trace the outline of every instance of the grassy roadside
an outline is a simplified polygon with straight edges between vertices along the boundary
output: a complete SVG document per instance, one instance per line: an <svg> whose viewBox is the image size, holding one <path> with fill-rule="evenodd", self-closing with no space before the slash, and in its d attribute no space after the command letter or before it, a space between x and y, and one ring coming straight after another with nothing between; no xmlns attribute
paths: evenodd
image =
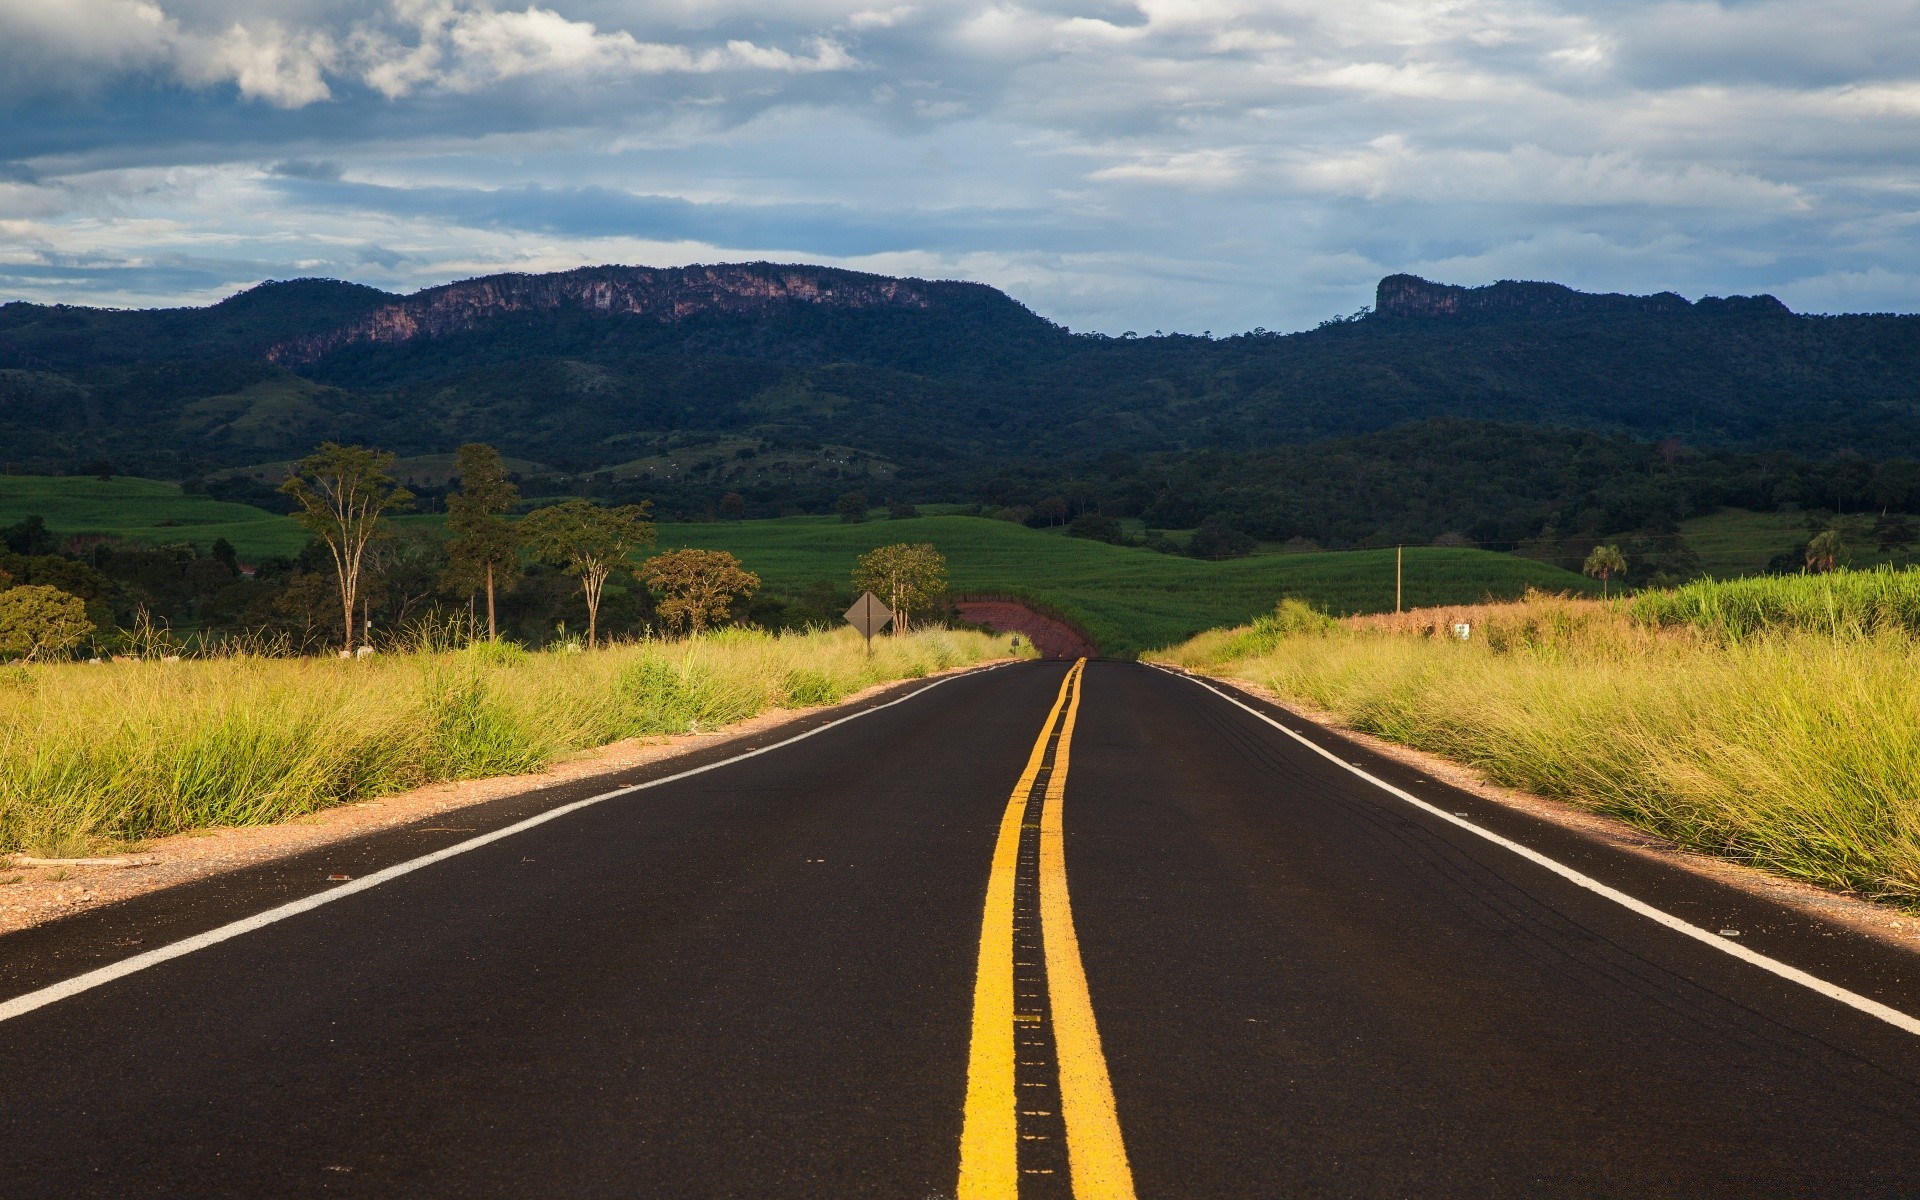
<svg viewBox="0 0 1920 1200"><path fill-rule="evenodd" d="M1821 885L1920 906L1920 646L1912 627L1889 621L1722 621L1715 613L1755 611L1696 583L1691 598L1614 603L1535 596L1520 603L1326 621L1294 608L1255 626L1206 634L1154 657L1211 674L1246 679L1324 711L1349 727L1474 766L1495 782L1586 806L1697 849ZM1826 577L1766 580L1780 613L1827 612L1824 595L1900 592L1920 578L1917 573L1872 587ZM1447 635L1458 621L1474 625L1467 642Z"/></svg>
<svg viewBox="0 0 1920 1200"><path fill-rule="evenodd" d="M778 636L734 629L683 642L637 644L584 653L529 653L486 643L458 652L382 655L364 660L231 658L175 662L40 665L0 671L0 849L57 858L198 828L268 823L429 782L535 771L566 755L633 736L717 728L772 708L829 705L871 684L916 677L1009 654L1007 639L960 631L929 630L903 638L876 638L870 661L853 631Z"/></svg>

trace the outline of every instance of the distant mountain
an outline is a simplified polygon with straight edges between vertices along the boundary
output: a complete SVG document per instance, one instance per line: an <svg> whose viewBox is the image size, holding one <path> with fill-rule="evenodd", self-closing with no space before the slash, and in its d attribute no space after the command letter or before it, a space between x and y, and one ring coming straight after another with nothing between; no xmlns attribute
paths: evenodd
<svg viewBox="0 0 1920 1200"><path fill-rule="evenodd" d="M309 364L336 350L358 344L391 346L473 332L511 315L569 313L639 318L667 326L703 317L764 318L788 306L808 305L831 310L899 309L924 311L941 304L971 300L1012 305L1002 294L978 284L896 279L837 270L758 263L665 269L607 266L543 275L507 274L454 283L381 305L361 318L321 333L295 337L270 347L265 357L284 364Z"/></svg>
<svg viewBox="0 0 1920 1200"><path fill-rule="evenodd" d="M1436 283L1412 275L1400 274L1383 278L1377 286L1373 314L1385 318L1429 318L1433 317L1545 319L1593 316L1637 315L1680 316L1696 307L1677 293L1665 292L1647 296L1584 293L1556 283L1503 281L1476 289ZM1756 316L1792 316L1787 307L1771 295L1704 299L1699 303L1703 311L1743 313Z"/></svg>
<svg viewBox="0 0 1920 1200"><path fill-rule="evenodd" d="M46 470L110 459L122 469L174 475L292 458L325 437L369 441L409 454L438 454L474 438L565 471L601 471L688 444L799 451L832 445L883 457L899 483L985 477L1004 463L1086 458L1113 451L1247 450L1358 435L1437 417L1529 423L1736 449L1920 455L1920 316L1798 317L1772 298L1589 295L1552 283L1506 282L1466 289L1397 274L1381 281L1372 313L1298 334L1141 338L1072 334L991 287L759 263L665 269L607 266L547 275L496 275L401 296L327 279L264 284L206 309L120 311L17 303L0 306L0 462ZM832 487L839 452L781 460L812 463L814 485Z"/></svg>

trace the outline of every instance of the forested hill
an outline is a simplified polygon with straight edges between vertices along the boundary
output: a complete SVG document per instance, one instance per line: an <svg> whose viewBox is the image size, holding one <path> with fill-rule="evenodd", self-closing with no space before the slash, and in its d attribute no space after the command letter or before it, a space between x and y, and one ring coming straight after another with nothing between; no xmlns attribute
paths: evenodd
<svg viewBox="0 0 1920 1200"><path fill-rule="evenodd" d="M1680 296L1596 296L1537 282L1460 289L1400 275L1383 280L1374 311L1293 335L1108 337L1070 333L988 286L880 277L816 267L752 264L660 270L611 266L542 276L493 276L402 296L324 279L265 284L205 309L118 311L17 303L0 306L0 459L19 469L66 469L105 457L122 470L163 476L289 458L324 438L361 440L420 455L478 439L566 471L607 469L692 442L745 437L769 448L838 444L885 456L907 477L951 476L964 463L1201 448L1244 450L1360 434L1438 416L1564 426L1707 447L1920 454L1920 316L1798 317L1769 296L1690 303Z"/></svg>

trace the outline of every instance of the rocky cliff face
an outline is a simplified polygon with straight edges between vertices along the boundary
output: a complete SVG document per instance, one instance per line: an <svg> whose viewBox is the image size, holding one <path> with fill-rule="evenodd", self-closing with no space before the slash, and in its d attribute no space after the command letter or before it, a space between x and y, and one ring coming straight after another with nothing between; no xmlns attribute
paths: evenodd
<svg viewBox="0 0 1920 1200"><path fill-rule="evenodd" d="M1666 292L1648 296L1584 293L1556 283L1506 281L1475 288L1434 283L1416 276L1402 274L1385 277L1378 283L1374 313L1390 317L1450 317L1505 316L1540 318L1616 313L1678 314L1697 309L1790 315L1785 306L1772 296L1708 298L1695 305L1676 293Z"/></svg>
<svg viewBox="0 0 1920 1200"><path fill-rule="evenodd" d="M475 279L426 290L380 308L362 319L326 333L283 342L268 350L269 359L284 364L311 363L333 351L358 343L393 344L471 331L491 319L505 314L573 309L606 314L623 314L670 323L703 313L754 314L796 303L846 309L927 308L936 289L980 287L968 284L932 284L825 268L757 263L659 269L638 267L604 266L543 275L508 274Z"/></svg>

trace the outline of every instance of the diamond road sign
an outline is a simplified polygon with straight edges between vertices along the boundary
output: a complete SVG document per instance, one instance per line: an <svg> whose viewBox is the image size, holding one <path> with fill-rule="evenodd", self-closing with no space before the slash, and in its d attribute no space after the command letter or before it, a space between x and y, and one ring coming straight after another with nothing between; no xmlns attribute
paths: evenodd
<svg viewBox="0 0 1920 1200"><path fill-rule="evenodd" d="M869 591L859 597L845 614L845 619L859 631L863 637L869 640L892 620L894 615L889 608Z"/></svg>

